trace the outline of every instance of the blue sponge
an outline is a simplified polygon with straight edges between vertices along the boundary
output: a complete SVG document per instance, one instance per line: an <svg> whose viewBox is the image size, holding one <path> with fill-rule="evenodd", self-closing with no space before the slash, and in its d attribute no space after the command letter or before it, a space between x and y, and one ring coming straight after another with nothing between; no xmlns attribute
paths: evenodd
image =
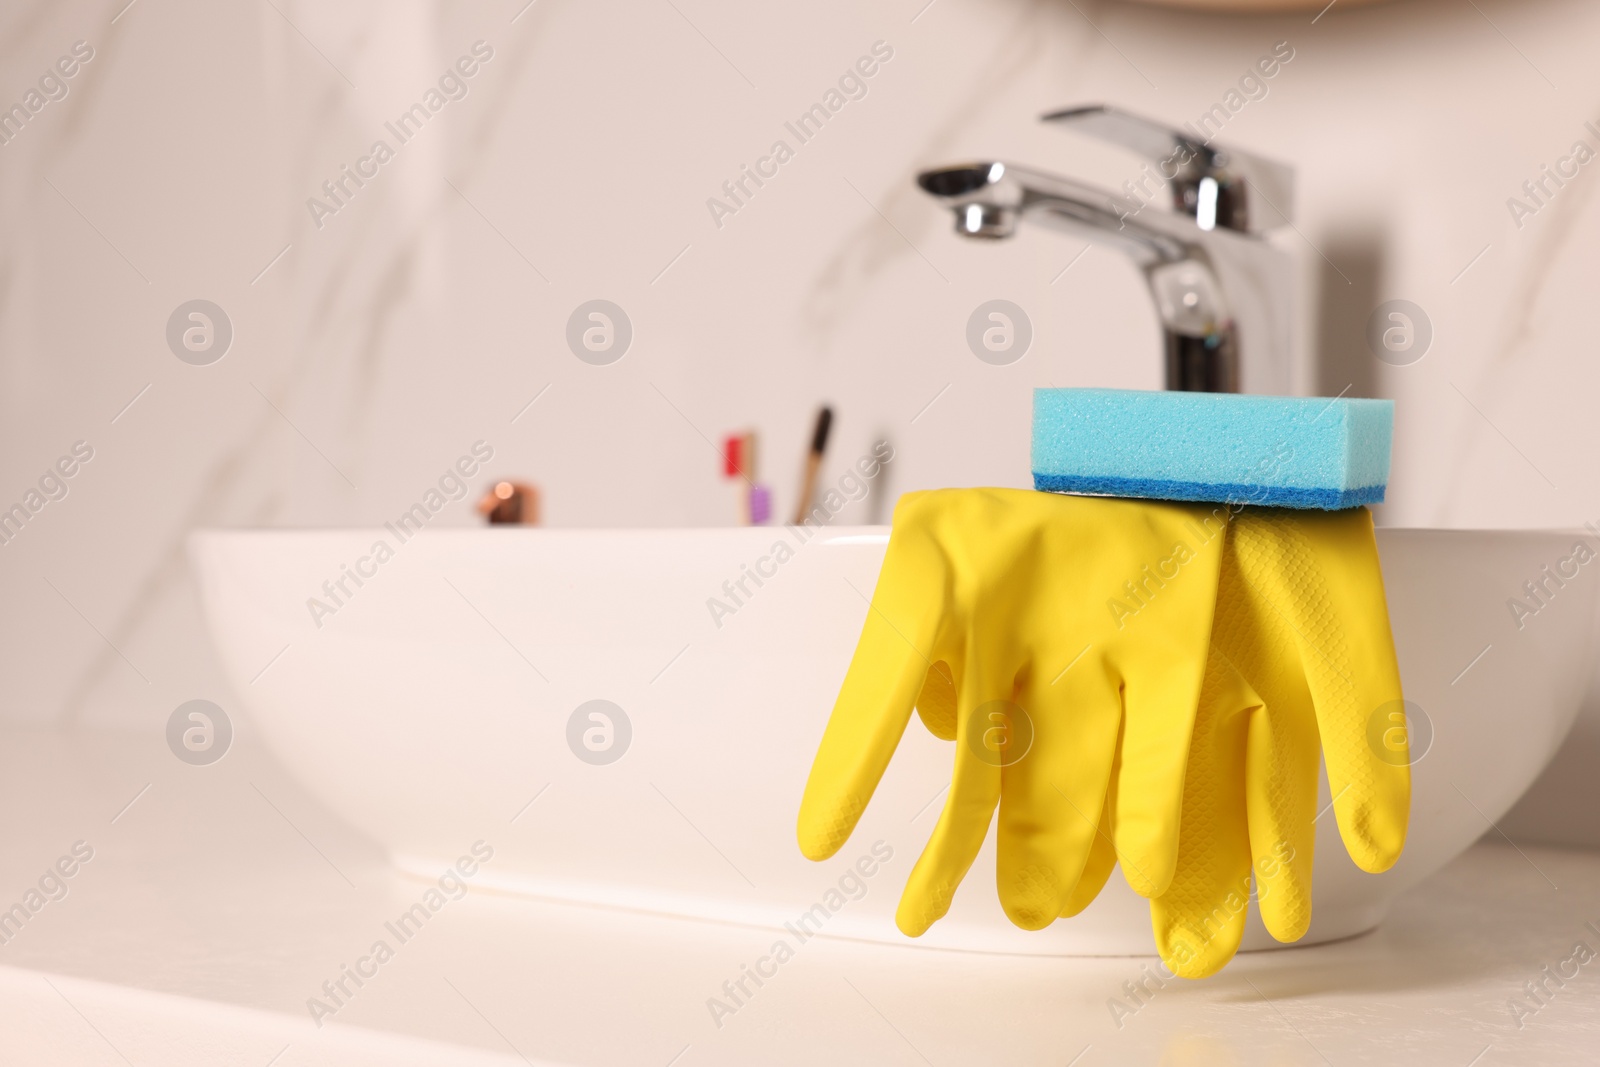
<svg viewBox="0 0 1600 1067"><path fill-rule="evenodd" d="M1383 502L1389 468L1393 411L1391 400L1300 398L1211 393L1039 388L1035 390L1032 436L1032 468L1036 490L1081 494L1248 504L1333 510Z"/></svg>

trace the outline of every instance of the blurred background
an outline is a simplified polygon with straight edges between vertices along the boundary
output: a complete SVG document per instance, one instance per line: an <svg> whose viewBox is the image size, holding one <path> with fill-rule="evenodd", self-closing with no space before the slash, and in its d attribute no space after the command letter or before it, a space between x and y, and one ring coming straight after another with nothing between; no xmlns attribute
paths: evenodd
<svg viewBox="0 0 1600 1067"><path fill-rule="evenodd" d="M1117 187L1139 175L1139 159L1038 123L1043 111L1101 101L1175 124L1197 120L1277 47L1293 55L1218 137L1298 169L1297 224L1273 237L1297 262L1295 392L1396 398L1394 473L1380 521L1391 525L1538 527L1600 521L1600 473L1591 461L1596 387L1592 290L1600 280L1600 219L1588 166L1536 202L1523 190L1582 142L1600 150L1600 72L1591 55L1600 9L1577 0L1431 0L1223 17L1107 0L913 0L747 5L691 0L653 2L193 0L11 3L0 10L0 188L0 509L20 503L62 456L93 454L0 550L0 717L17 724L158 730L179 702L224 694L186 565L185 536L196 526L374 526L402 514L478 441L494 458L435 524L477 524L472 502L492 478L521 477L540 486L545 524L567 527L731 525L738 508L718 451L726 433L756 428L778 516L789 513L817 404L835 408L825 485L883 438L894 445L887 490L850 505L837 522L882 522L899 491L936 486L1026 485L1031 386L1160 387L1160 333L1139 273L1118 252L1032 227L994 245L963 240L912 180L918 169L970 157L1009 159ZM1512 833L1600 842L1600 827L1575 790L1600 747L1600 717L1590 712L1546 779L1505 825ZM998 297L1024 308L1034 327L1031 349L1008 367L975 360L963 334L973 308ZM1433 337L1421 360L1395 367L1377 360L1364 338L1374 309L1398 298L1422 308ZM633 333L622 359L599 367L574 357L566 333L575 308L597 298L621 307ZM232 331L223 358L201 365L174 358L168 320L189 300L213 302ZM867 55L877 68L820 132L802 144L786 129ZM731 213L709 206L781 138L794 153ZM427 116L397 133L390 127L420 102Z"/></svg>

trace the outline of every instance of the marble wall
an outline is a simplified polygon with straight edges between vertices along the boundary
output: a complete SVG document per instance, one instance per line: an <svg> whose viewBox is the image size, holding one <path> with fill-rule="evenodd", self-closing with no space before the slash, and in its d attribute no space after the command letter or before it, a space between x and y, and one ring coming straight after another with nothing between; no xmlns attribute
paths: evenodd
<svg viewBox="0 0 1600 1067"><path fill-rule="evenodd" d="M895 443L892 491L940 485L1025 485L1030 386L1158 386L1159 335L1140 276L1115 250L1034 228L994 244L964 241L910 179L922 166L994 156L1120 186L1139 161L1038 123L1041 111L1100 100L1178 124L1222 103L1260 56L1285 46L1293 58L1228 120L1222 139L1298 168L1297 225L1274 236L1296 265L1298 391L1394 397L1400 403L1387 524L1518 527L1600 521L1600 475L1589 458L1599 375L1589 326L1600 265L1594 174L1575 143L1600 151L1599 8L1574 0L1417 0L1276 16L1208 16L1107 0L907 0L747 6L706 0L385 1L12 3L0 15L0 106L23 105L0 148L0 507L46 482L46 503L0 550L0 714L12 721L153 728L183 699L222 693L183 554L194 526L376 524L406 509L475 441L494 447L488 473L537 481L552 526L701 525L733 522L736 504L712 442L755 426L780 513L789 509L815 404L836 407L835 474L882 437ZM996 296L1023 306L1036 332L1028 355L1007 367L978 361L963 337L971 309ZM1395 367L1375 359L1363 335L1374 307L1395 298L1423 308L1433 339L1421 360ZM620 305L633 328L625 357L601 367L576 359L566 340L569 316L594 298ZM233 337L220 361L184 362L168 342L169 318L197 298L222 308ZM785 126L837 88L843 98L823 129L803 141ZM1564 759L1580 767L1600 751L1600 718L1589 718ZM847 521L882 521L889 493L852 505ZM723 189L759 164L770 176L732 202ZM1550 167L1570 175L1534 200L1522 188ZM47 474L76 447L93 452L67 479ZM449 503L439 523L471 524L470 499ZM1536 835L1555 814L1520 817ZM1558 783L1550 811L1574 807Z"/></svg>

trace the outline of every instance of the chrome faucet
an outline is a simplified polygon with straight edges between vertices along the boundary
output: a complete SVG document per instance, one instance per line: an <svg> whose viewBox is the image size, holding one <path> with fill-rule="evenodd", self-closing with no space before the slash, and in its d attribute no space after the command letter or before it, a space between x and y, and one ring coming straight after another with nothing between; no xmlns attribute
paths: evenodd
<svg viewBox="0 0 1600 1067"><path fill-rule="evenodd" d="M1097 105L1048 113L1041 120L1124 146L1147 159L1139 181L1125 182L1123 194L1003 162L978 162L926 171L918 176L919 186L952 209L958 235L995 239L1011 236L1022 219L1046 223L1122 249L1141 269L1163 326L1166 388L1173 390L1278 393L1290 392L1292 291L1290 257L1263 238L1267 230L1292 223L1293 168L1208 142L1134 115ZM1167 187L1171 211L1153 203Z"/></svg>

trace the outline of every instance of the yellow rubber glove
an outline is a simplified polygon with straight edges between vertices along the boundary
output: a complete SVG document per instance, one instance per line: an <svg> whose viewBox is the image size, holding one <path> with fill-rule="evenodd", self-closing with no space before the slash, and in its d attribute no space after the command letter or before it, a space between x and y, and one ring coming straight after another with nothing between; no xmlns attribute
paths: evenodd
<svg viewBox="0 0 1600 1067"><path fill-rule="evenodd" d="M1226 524L1212 517L1213 506L1058 495L1019 490L977 489L908 493L897 505L891 537L861 637L811 770L797 823L800 850L815 861L832 856L850 836L899 742L914 705L933 734L957 741L950 791L938 823L906 886L896 916L901 931L917 937L945 914L999 807L997 881L1001 903L1014 924L1033 930L1083 908L1099 889L1116 858L1097 822L1112 825L1124 869L1140 870L1151 896L1165 889L1173 874L1184 765L1205 665ZM1122 789L1106 795L1120 752Z"/></svg>
<svg viewBox="0 0 1600 1067"><path fill-rule="evenodd" d="M1213 974L1230 960L1241 943L1253 872L1260 914L1267 929L1280 942L1298 940L1309 926L1320 748L1326 762L1334 812L1346 850L1362 870L1379 873L1396 862L1406 838L1410 783L1404 732L1389 728L1404 706L1370 514L1363 507L1334 513L1245 508L1230 523L1217 598L1211 648L1186 769L1175 873L1169 887L1152 901L1152 920L1159 951L1170 970L1193 979Z"/></svg>

